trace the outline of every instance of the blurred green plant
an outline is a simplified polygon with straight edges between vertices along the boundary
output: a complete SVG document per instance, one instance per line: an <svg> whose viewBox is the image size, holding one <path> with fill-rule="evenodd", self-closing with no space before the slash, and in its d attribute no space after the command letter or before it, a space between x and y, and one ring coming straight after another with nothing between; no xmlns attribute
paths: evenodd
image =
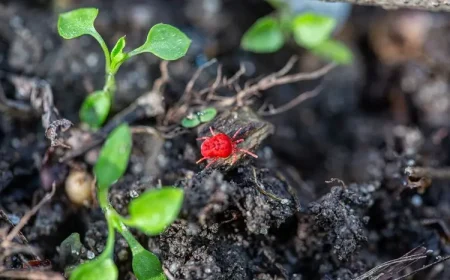
<svg viewBox="0 0 450 280"><path fill-rule="evenodd" d="M111 185L123 176L127 167L132 146L132 138L130 129L127 124L122 124L110 133L100 152L98 160L93 168L97 181L97 196L99 204L105 215L108 227L108 235L105 248L101 254L93 260L84 263L73 269L70 275L70 280L114 280L118 278L118 270L113 260L115 236L115 231L119 232L125 239L129 245L132 253L132 269L138 280L159 280L166 279L160 262L157 256L143 247L130 232L128 227L134 227L148 235L157 235L164 231L177 217L183 202L183 190L175 187L167 187L149 190L132 200L129 205L129 217L124 217L117 213L108 200L108 191Z"/></svg>
<svg viewBox="0 0 450 280"><path fill-rule="evenodd" d="M267 0L276 10L275 14L263 17L259 19L246 31L241 40L241 46L243 49L257 53L272 53L277 51L282 48L288 39L292 36L296 44L310 51L318 56L335 62L339 64L347 64L351 62L353 58L351 50L343 44L331 38L332 33L336 26L336 20L333 18L309 12L297 15L293 15L289 8L283 1L275 0Z"/></svg>
<svg viewBox="0 0 450 280"><path fill-rule="evenodd" d="M116 88L115 75L123 63L132 57L142 53L149 52L164 60L177 60L185 55L192 41L182 32L178 29L170 25L161 23L153 26L148 33L145 43L139 47L129 52L123 52L126 44L125 36L121 37L110 52L104 40L94 27L94 23L99 11L95 8L81 8L60 14L58 21L57 28L60 36L66 39L71 39L79 37L83 35L89 35L95 38L100 45L104 53L105 59L105 70L106 74L104 88L95 92L87 96L81 107L79 115L82 122L87 123L91 128L96 129L102 126L108 115L113 103Z"/></svg>

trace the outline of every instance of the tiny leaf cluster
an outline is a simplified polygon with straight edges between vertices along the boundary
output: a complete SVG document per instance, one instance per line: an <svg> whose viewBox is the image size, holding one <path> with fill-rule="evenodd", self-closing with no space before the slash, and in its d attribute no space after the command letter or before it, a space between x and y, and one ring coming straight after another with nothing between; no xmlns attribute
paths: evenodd
<svg viewBox="0 0 450 280"><path fill-rule="evenodd" d="M81 264L73 270L70 276L70 280L113 280L118 278L118 270L113 259L115 235L116 231L122 235L129 245L132 253L132 265L133 271L138 280L153 280L166 279L160 262L157 256L143 247L130 232L128 227L133 227L149 235L157 235L164 231L177 217L181 208L183 200L183 189L172 187L166 187L148 190L130 202L129 207L129 217L124 217L117 213L108 200L108 193L109 187L122 177L127 168L132 146L132 137L130 127L126 124L122 124L110 133L101 150L97 161L94 167L94 172L97 179L97 195L99 203L104 213L108 226L108 234L107 241L104 251L94 260Z"/></svg>
<svg viewBox="0 0 450 280"><path fill-rule="evenodd" d="M181 124L183 127L188 128L193 128L199 125L199 124L208 122L212 120L217 115L217 111L215 108L211 107L205 109L201 111L191 113L184 118L182 119Z"/></svg>
<svg viewBox="0 0 450 280"><path fill-rule="evenodd" d="M123 63L132 57L142 53L151 53L164 60L177 60L185 55L192 41L182 32L178 29L170 25L161 23L155 25L150 29L146 40L143 45L129 52L124 51L126 44L125 36L121 37L110 52L104 40L95 28L94 23L99 11L95 8L81 8L60 14L57 27L59 35L65 39L71 39L79 37L83 35L89 35L95 38L102 48L105 58L105 70L106 74L104 87L87 96L81 107L79 114L81 121L87 124L94 129L101 127L106 120L113 103L116 88L115 75Z"/></svg>
<svg viewBox="0 0 450 280"><path fill-rule="evenodd" d="M347 64L351 62L353 58L352 51L342 43L331 38L333 31L337 24L335 19L325 16L309 12L297 15L292 15L288 8L277 1L273 0L270 3L276 8L277 12L273 15L266 16L259 19L246 31L241 40L241 46L243 49L257 53L272 53L277 51L283 47L287 40L292 36L297 45L307 49L318 56L335 62L341 64Z"/></svg>

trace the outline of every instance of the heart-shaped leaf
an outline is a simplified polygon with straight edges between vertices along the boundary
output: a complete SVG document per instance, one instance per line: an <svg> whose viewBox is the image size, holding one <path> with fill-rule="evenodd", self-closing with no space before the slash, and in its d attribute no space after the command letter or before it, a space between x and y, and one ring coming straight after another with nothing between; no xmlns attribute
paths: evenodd
<svg viewBox="0 0 450 280"><path fill-rule="evenodd" d="M143 45L129 53L130 56L145 52L149 52L165 60L174 60L178 59L182 57L186 54L189 47L192 41L182 32L178 29L170 25L161 23L153 26L150 30L147 37L146 41Z"/></svg>
<svg viewBox="0 0 450 280"><path fill-rule="evenodd" d="M212 108L207 108L203 110L198 112L197 114L199 117L201 122L203 123L211 121L217 115L217 111L215 108L211 107Z"/></svg>
<svg viewBox="0 0 450 280"><path fill-rule="evenodd" d="M275 52L281 48L284 44L284 38L282 30L279 24L276 19L270 16L268 16L259 19L249 28L243 36L241 42L241 46L243 49L257 53L270 53Z"/></svg>
<svg viewBox="0 0 450 280"><path fill-rule="evenodd" d="M133 272L138 280L167 280L162 269L162 266L157 256L149 251L142 249L137 252L133 252L132 266Z"/></svg>
<svg viewBox="0 0 450 280"><path fill-rule="evenodd" d="M298 45L308 48L311 48L319 45L328 39L336 26L336 22L333 18L320 15L312 13L304 13L294 18L292 23L292 27L294 38Z"/></svg>
<svg viewBox="0 0 450 280"><path fill-rule="evenodd" d="M59 15L57 27L58 29L58 34L65 39L72 39L84 35L88 34L92 35L97 32L94 26L94 22L98 14L98 9L94 8L81 8L79 9L73 10Z"/></svg>
<svg viewBox="0 0 450 280"><path fill-rule="evenodd" d="M181 124L183 127L188 128L192 128L198 126L201 122L197 114L191 113L193 114L190 114L184 118L182 119Z"/></svg>
<svg viewBox="0 0 450 280"><path fill-rule="evenodd" d="M132 146L132 138L130 129L127 124L122 124L116 128L111 132L102 148L98 159L94 167L94 172L96 176L98 186L100 191L108 188L124 174L126 170Z"/></svg>
<svg viewBox="0 0 450 280"><path fill-rule="evenodd" d="M112 259L108 258L104 259L97 259L80 265L72 272L70 276L70 280L114 280L118 278L118 270Z"/></svg>
<svg viewBox="0 0 450 280"><path fill-rule="evenodd" d="M92 128L99 128L105 121L109 113L111 105L111 98L109 94L103 91L97 91L87 96L82 105L80 109L79 115L82 122L86 123Z"/></svg>
<svg viewBox="0 0 450 280"><path fill-rule="evenodd" d="M135 199L130 202L129 209L130 217L128 221L126 221L128 225L138 228L145 233L151 235L157 235L164 231L177 217L181 208L183 200L183 190L178 188L170 187L166 187L161 189L154 189L147 191Z"/></svg>

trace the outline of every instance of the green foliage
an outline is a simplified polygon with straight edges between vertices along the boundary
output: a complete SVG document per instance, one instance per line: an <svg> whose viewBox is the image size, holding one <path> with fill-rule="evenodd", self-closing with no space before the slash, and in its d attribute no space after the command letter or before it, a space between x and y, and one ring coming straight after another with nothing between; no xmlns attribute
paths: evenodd
<svg viewBox="0 0 450 280"><path fill-rule="evenodd" d="M189 114L189 115L182 119L181 124L183 127L188 128L193 128L197 126L201 123L200 119L197 114L193 113Z"/></svg>
<svg viewBox="0 0 450 280"><path fill-rule="evenodd" d="M98 159L94 168L94 172L96 176L98 186L100 190L107 188L120 178L126 170L128 163L129 156L131 151L132 141L131 132L129 128L126 124L122 124L111 132L102 148Z"/></svg>
<svg viewBox="0 0 450 280"><path fill-rule="evenodd" d="M136 227L145 233L151 235L157 235L164 231L177 217L182 205L183 199L183 190L171 187L167 187L160 189L155 189L147 191L132 201L129 206L130 219L126 223L131 226Z"/></svg>
<svg viewBox="0 0 450 280"><path fill-rule="evenodd" d="M80 109L79 116L81 121L88 124L92 128L99 128L103 124L107 117L111 106L111 99L108 93L100 90L93 93L87 96L82 105Z"/></svg>
<svg viewBox="0 0 450 280"><path fill-rule="evenodd" d="M70 280L113 280L118 278L118 270L116 266L111 258L104 258L101 256L94 260L80 265L74 270L70 276Z"/></svg>
<svg viewBox="0 0 450 280"><path fill-rule="evenodd" d="M211 121L217 115L217 111L215 108L211 107L212 108L207 108L204 110L197 113L197 114L199 117L201 122L203 123Z"/></svg>
<svg viewBox="0 0 450 280"><path fill-rule="evenodd" d="M108 239L104 250L100 256L94 260L80 265L73 270L70 266L66 267L66 273L71 271L70 280L116 280L118 276L118 271L112 259L114 248L115 231L119 232L125 239L129 245L133 254L132 265L134 273L138 280L165 280L166 278L162 270L161 263L156 255L144 249L128 230L126 224L137 227L147 234L159 234L176 219L181 208L183 200L183 190L172 187L147 191L139 197L131 201L129 206L130 218L128 219L119 215L108 201L108 192L109 186L119 179L124 173L127 167L131 151L132 140L131 131L127 124L122 124L112 131L108 136L102 148L94 170L97 180L98 190L97 195L99 203L105 215L108 226ZM61 251L74 250L81 246L78 234L73 234L61 244Z"/></svg>
<svg viewBox="0 0 450 280"><path fill-rule="evenodd" d="M60 262L64 265L69 265L73 264L77 261L78 261L82 246L81 242L80 241L80 235L77 233L73 233L69 236L60 244L59 251Z"/></svg>
<svg viewBox="0 0 450 280"><path fill-rule="evenodd" d="M183 33L178 29L170 25L161 23L153 26L150 30L148 34L147 39L143 45L135 50L130 52L130 56L145 52L149 52L165 60L176 60L182 57L186 54L189 47L192 41Z"/></svg>
<svg viewBox="0 0 450 280"><path fill-rule="evenodd" d="M281 28L277 20L269 16L258 19L243 36L241 41L241 45L243 49L251 51L257 53L266 53L275 52L281 48L284 44L284 36Z"/></svg>
<svg viewBox="0 0 450 280"><path fill-rule="evenodd" d="M166 280L161 264L158 258L154 254L149 251L143 249L136 252L133 251L132 267L135 275L138 280Z"/></svg>
<svg viewBox="0 0 450 280"><path fill-rule="evenodd" d="M211 121L217 115L217 111L215 108L211 107L195 113L190 113L189 115L182 119L181 124L183 127L188 128L192 128L197 126L201 123L205 123Z"/></svg>
<svg viewBox="0 0 450 280"><path fill-rule="evenodd" d="M127 54L123 52L123 50L126 44L125 35L118 40L116 44L113 48L111 52L111 59L112 63L111 67L114 69L118 68L123 61L126 60L127 56Z"/></svg>
<svg viewBox="0 0 450 280"><path fill-rule="evenodd" d="M312 48L318 46L329 38L336 25L336 21L332 18L311 13L306 13L298 16L293 19L292 24L292 29L294 38L298 45L303 46L307 48Z"/></svg>
<svg viewBox="0 0 450 280"><path fill-rule="evenodd" d="M90 35L97 33L94 26L94 22L98 14L98 9L94 8L81 8L68 12L60 14L58 21L58 31L61 37L65 39L71 39L76 38L80 36L89 34Z"/></svg>
<svg viewBox="0 0 450 280"><path fill-rule="evenodd" d="M276 14L258 19L243 36L241 40L241 46L243 49L257 53L272 53L277 51L284 46L285 40L292 36L297 45L307 49L316 55L333 61L337 63L344 64L351 63L353 57L351 51L343 44L331 39L332 33L336 25L336 21L332 18L312 13L306 13L295 16L292 13L282 1L276 0L266 0L277 10Z"/></svg>
<svg viewBox="0 0 450 280"><path fill-rule="evenodd" d="M334 40L328 40L312 49L312 52L319 56L324 57L326 57L338 63L343 64L348 64L352 62L353 56L351 52L346 46L339 42Z"/></svg>
<svg viewBox="0 0 450 280"><path fill-rule="evenodd" d="M121 37L110 52L104 40L94 27L94 23L99 11L95 8L81 8L60 14L58 21L58 32L60 36L66 39L72 39L84 35L91 35L98 41L105 55L105 67L106 77L105 84L102 90L104 94L93 94L88 96L83 104L80 113L80 118L92 128L97 128L101 126L107 118L114 98L114 93L116 88L114 76L117 72L122 64L130 58L138 54L145 52L149 52L165 60L175 60L184 57L192 41L185 34L178 29L170 25L161 23L153 26L148 33L147 39L143 45L128 53L123 51L126 44L125 36Z"/></svg>

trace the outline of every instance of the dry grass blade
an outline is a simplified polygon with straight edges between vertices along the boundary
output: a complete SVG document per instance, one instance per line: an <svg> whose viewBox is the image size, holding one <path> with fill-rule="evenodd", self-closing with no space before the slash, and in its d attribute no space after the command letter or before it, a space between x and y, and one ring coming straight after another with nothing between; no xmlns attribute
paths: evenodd
<svg viewBox="0 0 450 280"><path fill-rule="evenodd" d="M417 247L400 257L400 258L389 261L377 266L358 277L352 280L378 279L376 280L388 279L395 276L395 275L403 270L407 267L413 264L419 260L427 258L427 249L424 247Z"/></svg>
<svg viewBox="0 0 450 280"><path fill-rule="evenodd" d="M392 279L395 280L402 280L407 279L411 276L419 272L429 268L437 264L441 263L450 259L450 256L445 256L447 257L442 258L437 261L422 267L411 272L405 275L398 278Z"/></svg>

